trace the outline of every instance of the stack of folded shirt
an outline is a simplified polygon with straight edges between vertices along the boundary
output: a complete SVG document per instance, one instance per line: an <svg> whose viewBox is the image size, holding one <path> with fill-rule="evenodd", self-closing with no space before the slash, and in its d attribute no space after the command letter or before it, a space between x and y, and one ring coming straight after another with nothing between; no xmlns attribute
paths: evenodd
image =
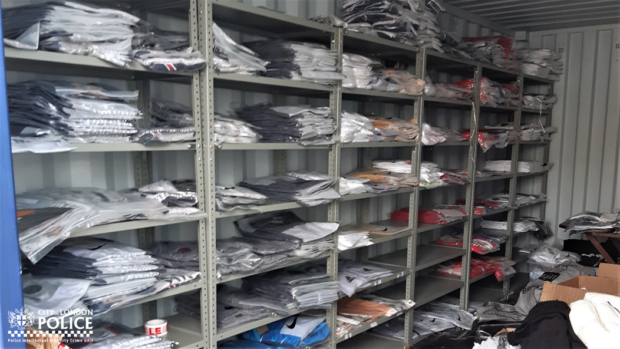
<svg viewBox="0 0 620 349"><path fill-rule="evenodd" d="M398 93L418 96L423 94L425 83L425 81L404 70L383 68L376 71L378 79L372 86L373 90Z"/></svg>
<svg viewBox="0 0 620 349"><path fill-rule="evenodd" d="M243 289L253 293L255 295L265 297L281 305L286 309L295 310L314 308L331 308L331 303L339 299L339 287L337 281L332 281L323 268L315 266L307 266L294 269L282 269L259 275L250 277L243 280Z"/></svg>
<svg viewBox="0 0 620 349"><path fill-rule="evenodd" d="M485 162L484 170L488 172L501 173L507 173L511 171L511 160L491 160ZM518 166L517 173L530 173L541 172L545 170L548 166L541 162L535 161L519 161Z"/></svg>
<svg viewBox="0 0 620 349"><path fill-rule="evenodd" d="M203 68L207 62L202 56L201 52L190 46L189 33L182 32L164 31L153 27L151 32L145 33L136 33L133 42L134 48L132 52L132 56L136 61L154 71L161 72L193 71Z"/></svg>
<svg viewBox="0 0 620 349"><path fill-rule="evenodd" d="M620 231L620 209L616 209L610 213L600 213L585 211L572 216L565 220L560 226L564 228L570 235L590 230L593 231L606 232L604 231L616 232Z"/></svg>
<svg viewBox="0 0 620 349"><path fill-rule="evenodd" d="M464 207L456 205L449 206L447 205L437 205L431 208L418 210L418 222L433 224L445 224L460 220L467 215ZM397 221L409 221L409 208L404 208L394 211L391 215L391 219Z"/></svg>
<svg viewBox="0 0 620 349"><path fill-rule="evenodd" d="M132 137L132 141L145 144L191 141L195 139L194 118L190 107L177 103L169 101L153 101L151 104L151 127L146 129L142 129Z"/></svg>
<svg viewBox="0 0 620 349"><path fill-rule="evenodd" d="M438 127L434 127L424 122L423 126L422 139L422 143L425 145L433 145L445 142L464 142L468 139L459 132L454 130Z"/></svg>
<svg viewBox="0 0 620 349"><path fill-rule="evenodd" d="M138 349L172 349L177 347L178 343L163 337L149 335L145 335L143 331L138 331L120 324L106 321L98 320L93 323L93 333L86 337L76 337L65 339L65 343L69 343L71 348L82 349L80 348L93 349L125 348ZM61 345L60 348L68 348L68 345Z"/></svg>
<svg viewBox="0 0 620 349"><path fill-rule="evenodd" d="M419 184L421 187L429 189L441 186L445 184L444 180L442 179L444 174L439 168L437 164L431 162L427 162L423 161L421 164L421 169L419 181Z"/></svg>
<svg viewBox="0 0 620 349"><path fill-rule="evenodd" d="M393 173L387 171L371 168L369 169L360 169L346 175L346 177L358 178L361 179L368 180L369 187L367 191L370 192L377 193L399 189L399 187L409 187L416 186L418 183L417 178L409 174Z"/></svg>
<svg viewBox="0 0 620 349"><path fill-rule="evenodd" d="M216 115L214 129L214 141L217 147L224 143L257 143L262 138L254 126L243 121L224 117Z"/></svg>
<svg viewBox="0 0 620 349"><path fill-rule="evenodd" d="M558 100L556 96L552 94L524 94L522 99L523 107L536 110L547 110L551 109Z"/></svg>
<svg viewBox="0 0 620 349"><path fill-rule="evenodd" d="M40 224L34 223L33 227L25 228L20 235L20 248L22 252L32 263L36 263L53 248L69 237L71 233L97 225L129 220L156 219L162 219L169 215L170 209L159 202L133 195L93 188L53 188L28 192L16 195L17 211L36 211L43 209L57 211L49 213L59 219L47 220ZM58 209L69 209L58 213ZM28 216L29 212L22 213ZM169 216L181 217L172 214Z"/></svg>
<svg viewBox="0 0 620 349"><path fill-rule="evenodd" d="M474 60L513 70L519 70L519 65L517 61L517 52L513 48L513 39L504 37L472 37L470 38L463 38L463 41L459 44L458 48L471 56Z"/></svg>
<svg viewBox="0 0 620 349"><path fill-rule="evenodd" d="M539 229L537 224L533 221L528 219L519 219L514 222L513 227L513 232L521 232L536 231ZM491 221L482 219L481 224L481 228L489 229L494 230L507 231L508 226L506 221Z"/></svg>
<svg viewBox="0 0 620 349"><path fill-rule="evenodd" d="M521 69L524 74L536 76L542 78L546 78L555 81L559 81L559 76L563 73L564 65L561 60L562 56L554 51L546 49L529 49L525 48L518 51L518 58L521 64Z"/></svg>
<svg viewBox="0 0 620 349"><path fill-rule="evenodd" d="M250 49L256 53L261 59L269 62L266 66L266 70L265 75L268 77L308 81L325 84L333 84L344 79L344 75L337 72L337 53L328 49L325 45L313 43L276 40L274 41L260 41L244 44Z"/></svg>
<svg viewBox="0 0 620 349"><path fill-rule="evenodd" d="M351 230L347 229L344 229L338 232L338 250L343 251L359 247L368 246L374 244L369 235L370 231Z"/></svg>
<svg viewBox="0 0 620 349"><path fill-rule="evenodd" d="M479 254L487 254L492 252L499 251L500 245L483 237L474 235L472 238L471 246L471 250ZM450 246L463 247L463 233L454 233L452 234L444 235L438 238L436 241L437 245Z"/></svg>
<svg viewBox="0 0 620 349"><path fill-rule="evenodd" d="M186 215L199 214L200 210L196 207L198 202L196 192L196 184L194 180L176 180L170 181L166 180L162 180L157 182L146 185L136 189L123 190L123 193L157 201L161 203L169 208L168 214L181 215Z"/></svg>
<svg viewBox="0 0 620 349"><path fill-rule="evenodd" d="M442 275L462 276L462 264L460 258L456 258L456 259L436 265L435 268L435 273ZM472 258L470 264L470 278L475 278L486 274L490 274L496 272L496 268L491 264L475 258Z"/></svg>
<svg viewBox="0 0 620 349"><path fill-rule="evenodd" d="M331 111L328 107L323 107L313 108L309 106L273 106L267 103L263 103L257 105L244 107L235 111L236 115L243 120L255 127L262 137L262 142L271 143L277 143L294 142L303 145L316 145L333 144L332 134L336 131L334 121Z"/></svg>
<svg viewBox="0 0 620 349"><path fill-rule="evenodd" d="M346 0L343 4L343 19L347 24L347 29L354 31L377 36L420 47L431 48L443 52L441 44L438 38L441 31L437 22L437 9L431 6L427 12L424 0L411 0L406 2L395 0L386 0L378 2L373 0ZM444 9L439 7L440 11Z"/></svg>
<svg viewBox="0 0 620 349"><path fill-rule="evenodd" d="M524 141L546 141L550 140L550 134L556 132L557 128L550 126L544 127L540 124L526 124L521 126L520 139Z"/></svg>
<svg viewBox="0 0 620 349"><path fill-rule="evenodd" d="M240 339L225 342L218 346L222 348L264 348L262 349L277 348L304 349L322 348L328 339L331 329L327 326L324 315L303 313L271 323L265 326L242 333Z"/></svg>
<svg viewBox="0 0 620 349"><path fill-rule="evenodd" d="M303 179L310 177L299 176L295 173L291 173L283 176L264 177L244 180L239 185L250 189L264 195L277 202L296 202L304 206L313 206L328 203L341 197L333 188L334 182L328 179L327 175L322 175L321 179Z"/></svg>
<svg viewBox="0 0 620 349"><path fill-rule="evenodd" d="M80 300L95 314L101 314L140 298L146 297L178 285L171 285L171 281L157 279L158 273L157 259L147 255L146 251L130 246L107 240L94 238L76 238L64 242L55 248L45 257L35 265L28 265L26 269L35 276L35 281L40 277L66 277L91 281L90 285Z"/></svg>
<svg viewBox="0 0 620 349"><path fill-rule="evenodd" d="M27 137L62 136L72 142L83 143L105 143L130 142L130 136L138 131L130 121L142 118L139 110L127 102L138 100L138 91L122 91L106 85L96 84L83 84L59 82L28 81L8 85L7 90L11 132L12 137Z"/></svg>
<svg viewBox="0 0 620 349"><path fill-rule="evenodd" d="M252 210L259 210L258 205L264 204L267 198L266 196L258 193L247 188L231 186L233 187L216 186L216 207L218 211L231 211L235 209Z"/></svg>
<svg viewBox="0 0 620 349"><path fill-rule="evenodd" d="M374 139L375 131L372 120L360 114L346 111L342 111L341 116L341 133L340 137L342 143L359 142L380 141Z"/></svg>
<svg viewBox="0 0 620 349"><path fill-rule="evenodd" d="M342 293L343 293L350 297L359 289L369 287L372 281L392 275L394 274L391 270L368 264L362 264L346 260L340 260L338 266L339 270L338 275L339 286Z"/></svg>
<svg viewBox="0 0 620 349"><path fill-rule="evenodd" d="M130 53L134 36L133 28L139 25L140 19L128 13L114 9L94 7L82 3L66 2L49 3L20 6L3 9L4 40L6 45L22 49L54 51L74 54L94 56L118 65L124 66L132 60Z"/></svg>
<svg viewBox="0 0 620 349"><path fill-rule="evenodd" d="M158 263L168 268L174 269L199 270L199 254L197 242L165 241L156 243L151 249L150 252L154 257L158 259Z"/></svg>
<svg viewBox="0 0 620 349"><path fill-rule="evenodd" d="M455 85L457 84L445 83L435 83L427 76L425 79L425 87L424 92L426 96L441 98L456 99L467 99L471 96L473 89L467 88L467 86L463 87Z"/></svg>
<svg viewBox="0 0 620 349"><path fill-rule="evenodd" d="M376 118L368 118L373 121L373 126L377 129L381 130L385 132L391 131L397 133L397 135L394 139L394 141L403 142L416 142L418 138L419 132L419 128L417 123L396 118L389 117L387 118Z"/></svg>
<svg viewBox="0 0 620 349"><path fill-rule="evenodd" d="M411 160L376 160L372 162L373 168L380 170L398 173L411 173Z"/></svg>
<svg viewBox="0 0 620 349"><path fill-rule="evenodd" d="M254 74L261 72L266 72L265 66L269 63L261 60L256 53L244 46L238 44L231 39L217 24L213 23L214 43L214 54L213 61L215 68L218 72L225 73Z"/></svg>
<svg viewBox="0 0 620 349"><path fill-rule="evenodd" d="M340 339L357 327L360 327L367 323L370 323L382 317L391 317L396 315L399 311L388 305L383 304L367 300L346 297L339 300L337 304L338 314L337 318L338 322L337 337Z"/></svg>
<svg viewBox="0 0 620 349"><path fill-rule="evenodd" d="M375 72L373 72L373 67L380 66L380 63L371 59L361 55L344 53L342 58L343 64L342 72L345 78L342 82L342 87L348 88L371 89L371 84L375 81L377 77Z"/></svg>

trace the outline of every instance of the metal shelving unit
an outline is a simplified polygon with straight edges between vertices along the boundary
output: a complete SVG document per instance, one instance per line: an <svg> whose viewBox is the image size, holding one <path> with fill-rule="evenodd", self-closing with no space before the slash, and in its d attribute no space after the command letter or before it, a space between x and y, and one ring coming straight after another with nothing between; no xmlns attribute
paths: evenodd
<svg viewBox="0 0 620 349"><path fill-rule="evenodd" d="M152 182L152 163L150 151L193 151L195 155L196 181L199 206L208 218L196 219L202 281L166 291L125 306L143 304L143 320L157 318L156 300L200 289L202 314L200 320L177 314L167 317L169 330L168 338L178 341L181 349L215 348L218 342L282 318L271 317L226 330L217 329L217 285L273 270L310 261L326 259L328 275L336 281L338 276L337 232L333 237L336 244L332 250L312 260L304 260L244 275L231 275L218 280L216 274L216 248L218 226L228 221L221 219L257 214L257 211L241 210L218 212L215 206L215 159L219 156L230 156L233 151L273 150L275 175L286 172L286 150L321 150L327 153L329 177L336 182L342 174L340 168L342 148L351 148L361 152L361 167L369 167L373 159L371 150L377 148L396 148L405 154L410 154L412 176L420 175L423 148L422 144L400 142L336 143L332 145L306 147L292 143L214 144L214 88L271 93L280 102L283 95L327 98L337 126L335 138L339 136L342 100L361 101L365 103L388 103L413 106L413 115L422 130L426 108L442 108L462 110L469 114L471 135L477 134L481 121L481 113L494 113L512 116L515 125L520 125L521 113L540 113L516 107L482 107L479 100L465 101L360 89L344 89L339 85L334 86L238 74L216 74L212 63L213 51L212 23L265 37L301 40L308 39L330 45L338 54L339 70L344 51L372 56L376 53L414 65L416 76L422 77L432 70L474 78L473 96L479 96L482 77L511 79L519 84L550 84L554 82L471 61L462 60L435 51L420 49L372 36L356 33L232 1L210 0L185 1L170 1L169 7L159 6L158 11L170 10L170 15L189 14L191 44L201 51L208 63L205 68L192 74L154 73L135 63L125 69L117 67L96 58L48 52L5 49L7 69L12 70L130 80L140 92L139 108L148 116L149 107L149 79L190 83L197 139L194 143L146 147L135 144L79 144L73 152L134 152L135 185ZM365 193L344 196L330 204L319 206L316 210L327 210L327 221L340 222L340 202L358 201L359 224L394 225L389 221L369 222L372 199L394 195L409 195L409 221L398 223L403 229L395 234L372 237L374 245L406 238L407 248L392 253L368 258L368 248L356 248L356 259L393 270L393 275L375 281L360 291L371 292L389 298L414 300L417 308L456 290L460 290L460 306L467 309L471 284L479 284L491 274L475 278L469 278L471 237L476 219L507 212L509 237L506 246L506 257L514 256L512 226L520 208L545 203L544 199L521 207L496 210L482 216L473 216L476 183L509 180L510 201L514 203L518 178L529 176L542 176L544 194L548 171L526 174L516 173L520 145L541 145L545 147L544 162L549 160L549 142L512 142L510 173L487 178L476 178L476 163L479 149L476 137L471 137L469 141L441 143L434 146L468 147L467 164L468 181L464 186L467 217L444 225L417 223L422 193L428 193L429 189L416 187L378 194ZM403 348L415 344L412 335L413 310L395 316L405 316L404 342L364 333L369 329L392 318L385 318L354 330L351 334L337 340L335 335L337 307L335 303L326 314L327 324L333 329L328 348ZM188 222L186 221L136 221L97 226L75 233L71 237L88 236L138 229L140 247L149 247L153 242L153 227ZM463 225L464 249L422 243L418 236L438 229ZM425 270L443 262L460 256L464 267L461 278L438 277ZM298 203L273 203L259 207L262 213L301 208ZM505 294L512 288L508 279L502 286ZM544 204L540 216L544 218Z"/></svg>

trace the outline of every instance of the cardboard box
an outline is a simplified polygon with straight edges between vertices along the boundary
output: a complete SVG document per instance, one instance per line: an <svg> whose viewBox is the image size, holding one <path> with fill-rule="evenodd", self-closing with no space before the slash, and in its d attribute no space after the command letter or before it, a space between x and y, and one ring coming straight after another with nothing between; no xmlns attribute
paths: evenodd
<svg viewBox="0 0 620 349"><path fill-rule="evenodd" d="M620 265L601 264L599 268L599 277L589 276L580 276L566 281L559 284L555 284L548 282L544 283L540 301L545 301L558 300L563 301L570 305L571 303L584 298L587 292L593 292L620 296Z"/></svg>

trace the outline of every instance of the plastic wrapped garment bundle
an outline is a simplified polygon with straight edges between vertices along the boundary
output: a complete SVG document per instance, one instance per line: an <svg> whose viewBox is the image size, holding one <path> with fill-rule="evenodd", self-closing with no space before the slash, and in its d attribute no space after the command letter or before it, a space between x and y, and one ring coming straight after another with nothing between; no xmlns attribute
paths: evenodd
<svg viewBox="0 0 620 349"><path fill-rule="evenodd" d="M268 77L307 81L324 84L333 84L346 78L337 71L337 53L328 49L326 46L313 43L276 40L274 41L260 41L243 44L256 53L261 59L269 62L266 67L266 71L264 74Z"/></svg>
<svg viewBox="0 0 620 349"><path fill-rule="evenodd" d="M541 94L537 95L533 94L524 94L522 98L523 107L531 109L544 111L549 110L554 106L558 99L555 95L551 94L547 95Z"/></svg>
<svg viewBox="0 0 620 349"><path fill-rule="evenodd" d="M375 132L372 120L360 114L346 111L342 111L341 118L341 128L340 141L341 143L360 142L369 142L373 140Z"/></svg>
<svg viewBox="0 0 620 349"><path fill-rule="evenodd" d="M559 76L564 72L564 64L561 60L562 56L554 51L546 49L538 49L520 48L518 51L518 56L521 66L521 70L524 74L531 75L556 81L559 81ZM528 44L524 42L520 42L519 45L524 46Z"/></svg>
<svg viewBox="0 0 620 349"><path fill-rule="evenodd" d="M372 0L345 0L343 4L343 19L347 24L349 30L377 36L407 44L433 49L444 52L439 38L441 30L437 23L437 14L444 9L439 1L429 2L429 10L425 11L425 0L409 0L405 1L387 0L376 1Z"/></svg>
<svg viewBox="0 0 620 349"><path fill-rule="evenodd" d="M419 127L416 122L401 119L393 117L373 117L369 118L372 121L374 128L386 132L392 132L396 134L396 137L392 140L402 142L417 142L419 134Z"/></svg>
<svg viewBox="0 0 620 349"><path fill-rule="evenodd" d="M345 78L342 82L342 87L348 88L371 89L371 85L377 80L377 73L373 71L373 67L379 67L381 64L377 61L361 55L345 53L342 59L343 63L342 72Z"/></svg>
<svg viewBox="0 0 620 349"><path fill-rule="evenodd" d="M222 186L216 185L216 206L218 211L231 211L235 209L252 210L260 211L259 205L265 204L267 198L266 196L244 187L236 186Z"/></svg>
<svg viewBox="0 0 620 349"><path fill-rule="evenodd" d="M395 173L384 170L380 170L371 168L369 169L360 169L346 175L348 177L352 177L370 180L369 184L373 187L369 192L378 193L394 190L404 187L412 187L418 185L418 178L408 173Z"/></svg>
<svg viewBox="0 0 620 349"><path fill-rule="evenodd" d="M338 232L338 250L343 251L360 247L369 246L374 244L369 235L371 231L361 231L344 229Z"/></svg>
<svg viewBox="0 0 620 349"><path fill-rule="evenodd" d="M178 269L197 270L199 269L199 261L198 244L194 242L163 241L157 243L150 249L150 253L156 258L158 259L158 262L168 268Z"/></svg>
<svg viewBox="0 0 620 349"><path fill-rule="evenodd" d="M29 153L41 154L63 152L67 152L76 149L76 147L68 142L63 137L56 135L45 135L47 136L35 137L11 137L11 150L13 154L31 152Z"/></svg>
<svg viewBox="0 0 620 349"><path fill-rule="evenodd" d="M192 71L200 69L204 67L206 62L201 53L190 46L189 37L189 33L165 31L154 28L150 28L149 33L137 33L134 37L132 56L139 63L153 71L160 72L175 72Z"/></svg>
<svg viewBox="0 0 620 349"><path fill-rule="evenodd" d="M214 54L213 61L215 68L218 72L225 73L254 74L261 72L266 72L265 66L269 63L260 59L255 52L242 45L238 44L227 35L217 24L213 23L214 43Z"/></svg>
<svg viewBox="0 0 620 349"><path fill-rule="evenodd" d="M175 180L171 181L167 180L160 180L160 181L142 186L138 188L125 190L122 192L125 194L130 194L157 201L168 207L179 207L188 208L196 206L198 201L196 194L196 184L194 180ZM199 212L199 209L189 211Z"/></svg>
<svg viewBox="0 0 620 349"><path fill-rule="evenodd" d="M538 225L534 222L526 218L522 218L515 221L513 227L513 232L522 232L535 231L539 229ZM486 229L507 231L507 221L492 221L482 219L480 227Z"/></svg>
<svg viewBox="0 0 620 349"><path fill-rule="evenodd" d="M548 169L550 167L542 162L536 161L518 161L517 172L520 173L533 173L542 172ZM488 172L503 173L509 173L511 170L511 160L489 160L485 161L484 170Z"/></svg>
<svg viewBox="0 0 620 349"><path fill-rule="evenodd" d="M453 130L445 128L437 127L432 126L424 122L423 126L422 139L422 143L425 145L433 145L446 142L464 142L468 139L463 136L460 132Z"/></svg>
<svg viewBox="0 0 620 349"><path fill-rule="evenodd" d="M191 108L182 104L170 101L151 101L151 124L149 128L138 130L140 131L131 138L133 142L141 143L147 145L162 143L187 142L195 140L194 118Z"/></svg>
<svg viewBox="0 0 620 349"><path fill-rule="evenodd" d="M248 106L236 110L235 113L239 118L252 125L262 137L262 142L271 143L279 143L294 142L303 145L320 145L333 144L332 134L336 131L334 121L331 111L328 107L323 107L313 108L309 106L302 105L296 106L274 106L268 103L263 103L252 106Z"/></svg>
<svg viewBox="0 0 620 349"><path fill-rule="evenodd" d="M331 330L325 322L325 316L317 314L305 314L300 314L271 323L259 329L254 329L241 334L242 339L226 342L222 346L223 348L266 349L288 348L295 349L302 349L321 348L328 342L328 338Z"/></svg>
<svg viewBox="0 0 620 349"><path fill-rule="evenodd" d="M379 318L393 316L397 314L397 311L388 305L386 305L370 301L354 298L345 297L338 300L337 304L338 310L338 335L340 339L355 329L363 326L374 321Z"/></svg>
<svg viewBox="0 0 620 349"><path fill-rule="evenodd" d="M372 84L372 89L380 91L391 92L417 96L422 95L424 91L425 81L416 77L410 73L404 70L383 68L375 70L378 78L374 84Z"/></svg>
<svg viewBox="0 0 620 349"><path fill-rule="evenodd" d="M599 213L587 211L576 214L570 217L559 225L563 228L571 235L587 231L606 232L620 232L620 209L616 209L610 213Z"/></svg>
<svg viewBox="0 0 620 349"><path fill-rule="evenodd" d="M265 297L277 302L288 309L295 310L314 308L331 308L331 303L339 299L339 287L337 281L331 281L324 268L313 266L304 266L297 268L292 268L282 269L259 275L246 278L243 281L243 289L253 293L253 294Z"/></svg>
<svg viewBox="0 0 620 349"><path fill-rule="evenodd" d="M134 35L133 28L141 24L140 19L125 12L116 10L67 1L32 5L28 5L8 8L3 11L4 41L6 45L22 49L54 51L73 54L94 56L120 66L126 66L132 59L130 53Z"/></svg>
<svg viewBox="0 0 620 349"><path fill-rule="evenodd" d="M166 340L164 337L150 336L143 333L120 324L101 320L93 321L93 333L88 337L75 337L66 343L72 348L79 349L103 349L116 348L139 349L172 349L177 347L177 343L171 340Z"/></svg>
<svg viewBox="0 0 620 349"><path fill-rule="evenodd" d="M292 212L289 211L272 214L265 214L252 216L235 221L235 225L244 236L255 237L261 237L266 239L286 241L293 241L303 243L310 242L322 239L335 232L339 227L339 223L323 222L305 222Z"/></svg>
<svg viewBox="0 0 620 349"><path fill-rule="evenodd" d="M260 141L261 137L256 127L244 121L223 117L219 115L216 115L214 128L215 144L217 147L224 143L241 143L245 144L250 143L256 143Z"/></svg>
<svg viewBox="0 0 620 349"><path fill-rule="evenodd" d="M525 124L521 126L520 137L521 141L539 141L543 142L546 141L550 141L550 134L556 132L557 132L557 128L550 126L546 127L541 124Z"/></svg>
<svg viewBox="0 0 620 349"><path fill-rule="evenodd" d="M484 238L483 237L474 235L472 238L471 246L471 250L476 253L482 255L497 251L500 249L499 244L495 243ZM462 233L455 233L441 236L436 241L437 245L450 246L463 247L463 237Z"/></svg>
<svg viewBox="0 0 620 349"><path fill-rule="evenodd" d="M137 99L137 91L121 91L107 85L97 84L83 84L49 81L26 81L8 85L7 90L11 136L20 138L55 139L60 137L71 142L99 142L103 143L120 142L129 142L129 137L138 131L130 121L142 118L140 111L128 103ZM65 143L60 142L60 150L66 150ZM52 152L58 149L46 148L45 152Z"/></svg>
<svg viewBox="0 0 620 349"><path fill-rule="evenodd" d="M329 180L305 180L292 176L287 175L285 176L274 176L243 180L239 185L250 189L266 196L270 199L276 202L296 202L303 206L314 206L328 203L341 197L333 188L334 182Z"/></svg>
<svg viewBox="0 0 620 349"><path fill-rule="evenodd" d="M519 64L517 61L517 52L514 48L514 39L500 36L493 37L471 37L463 38L463 41L459 44L458 48L464 51L475 60L481 62L490 64L512 70L519 70Z"/></svg>
<svg viewBox="0 0 620 349"><path fill-rule="evenodd" d="M424 94L427 96L440 98L457 99L469 99L471 95L473 90L455 85L456 84L442 83L433 83L428 75L425 79Z"/></svg>
<svg viewBox="0 0 620 349"><path fill-rule="evenodd" d="M340 290L350 298L359 289L371 286L372 281L393 275L391 270L368 264L362 264L346 260L339 261L338 269L339 267L338 279Z"/></svg>
<svg viewBox="0 0 620 349"><path fill-rule="evenodd" d="M18 211L35 211L22 213L23 228L20 232L20 249L34 264L53 248L71 235L71 233L97 225L130 220L157 219L179 219L185 217L195 217L182 214L174 214L172 210L155 200L94 188L53 188L17 194L16 201ZM67 209L66 213L49 209Z"/></svg>

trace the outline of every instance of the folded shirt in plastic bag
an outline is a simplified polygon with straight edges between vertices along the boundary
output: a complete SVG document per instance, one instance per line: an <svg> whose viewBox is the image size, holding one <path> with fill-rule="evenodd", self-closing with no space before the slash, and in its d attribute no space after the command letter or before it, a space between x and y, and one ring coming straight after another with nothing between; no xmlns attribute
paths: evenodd
<svg viewBox="0 0 620 349"><path fill-rule="evenodd" d="M252 125L261 136L262 142L273 143L282 143L291 142L298 143L302 145L325 145L334 143L332 136L335 130L334 120L331 111L328 107L321 107L315 108L303 105L297 106L274 106L268 103L262 103L257 105L244 107L235 111L236 116Z"/></svg>
<svg viewBox="0 0 620 349"><path fill-rule="evenodd" d="M338 250L343 251L359 247L368 246L374 244L369 235L371 231L365 231L351 230L345 229L338 232Z"/></svg>
<svg viewBox="0 0 620 349"><path fill-rule="evenodd" d="M504 173L509 173L511 170L511 160L485 160L484 170L489 172ZM548 169L548 165L538 161L518 161L517 172L520 173L533 173L542 172Z"/></svg>
<svg viewBox="0 0 620 349"><path fill-rule="evenodd" d="M324 316L314 316L314 314L299 314L269 324L261 329L254 329L240 334L243 339L224 343L223 348L258 348L262 349L279 348L283 347L292 349L303 348L309 349L322 347L326 342L331 331L325 322Z"/></svg>
<svg viewBox="0 0 620 349"><path fill-rule="evenodd" d="M339 261L338 269L339 268L338 278L340 290L350 298L359 289L369 287L372 281L392 275L394 274L391 270L368 264L362 264L346 260Z"/></svg>
<svg viewBox="0 0 620 349"><path fill-rule="evenodd" d="M562 56L554 51L546 49L535 49L523 48L518 50L518 58L521 64L521 71L526 74L548 79L555 81L559 81L561 73L563 75L564 65L561 60Z"/></svg>
<svg viewBox="0 0 620 349"><path fill-rule="evenodd" d="M426 123L423 124L422 143L425 145L433 145L446 142L464 142L468 139L459 132L454 130L438 127L434 127Z"/></svg>
<svg viewBox="0 0 620 349"><path fill-rule="evenodd" d="M501 248L498 244L480 236L474 235L472 238L471 246L471 250L476 253L481 254L486 254L497 251ZM463 236L461 232L456 234L450 234L439 237L436 241L437 245L450 246L463 247Z"/></svg>
<svg viewBox="0 0 620 349"><path fill-rule="evenodd" d="M233 187L216 186L216 206L218 211L231 211L235 209L252 210L260 211L259 205L266 203L267 196L256 192L247 188L231 186Z"/></svg>
<svg viewBox="0 0 620 349"><path fill-rule="evenodd" d="M582 233L586 231L609 232L620 232L620 209L616 209L610 213L599 213L587 211L576 214L570 217L560 224L560 227L564 228L568 234L572 235L573 234Z"/></svg>
<svg viewBox="0 0 620 349"><path fill-rule="evenodd" d="M245 187L264 195L276 202L296 202L304 206L314 206L328 203L341 197L333 188L334 182L330 180L306 180L290 175L284 176L271 176L245 180L238 185Z"/></svg>
<svg viewBox="0 0 620 349"><path fill-rule="evenodd" d="M177 269L198 270L199 268L199 255L198 244L195 242L169 241L157 242L152 248L151 246L150 253L157 259L159 263L169 268Z"/></svg>
<svg viewBox="0 0 620 349"><path fill-rule="evenodd" d="M259 41L243 44L258 55L260 59L268 62L264 75L268 77L297 80L301 80L324 84L333 84L346 78L337 71L337 53L320 44L304 42L286 41L280 40Z"/></svg>
<svg viewBox="0 0 620 349"><path fill-rule="evenodd" d="M256 53L244 46L238 44L227 35L217 24L213 23L214 43L214 54L213 61L215 68L218 72L225 73L255 74L259 72L266 72L265 66L269 63L261 60Z"/></svg>
<svg viewBox="0 0 620 349"><path fill-rule="evenodd" d="M375 130L372 120L360 114L346 111L342 111L341 120L341 128L340 141L343 143L360 142L381 141L374 138Z"/></svg>
<svg viewBox="0 0 620 349"><path fill-rule="evenodd" d="M132 54L133 58L141 64L153 71L162 72L175 72L192 71L200 69L204 67L206 62L201 53L190 46L189 37L189 33L168 31L151 28L151 31L144 33L137 33L134 38Z"/></svg>

